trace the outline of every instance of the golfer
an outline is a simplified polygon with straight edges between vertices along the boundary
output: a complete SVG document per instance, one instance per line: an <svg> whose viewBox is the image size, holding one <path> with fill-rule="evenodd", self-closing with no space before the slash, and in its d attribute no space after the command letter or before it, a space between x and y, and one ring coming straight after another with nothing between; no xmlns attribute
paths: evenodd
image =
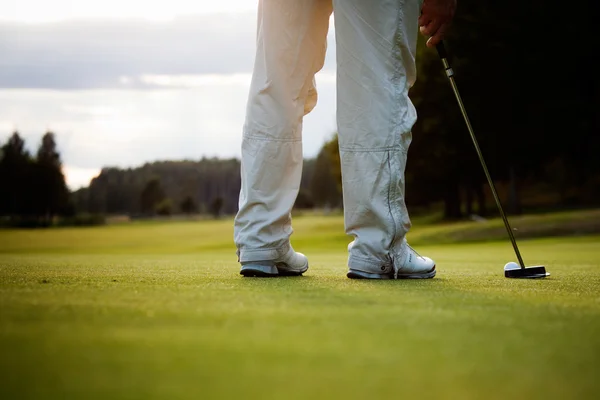
<svg viewBox="0 0 600 400"><path fill-rule="evenodd" d="M433 47L442 39L454 15L457 0L259 0L256 57L243 130L241 169L242 183L234 229L234 236L242 276L271 276L300 275L308 269L308 258L290 247L291 211L299 191L303 162L302 139L302 120L318 103L314 75L323 67L330 16L334 12L337 55L337 120L342 176L345 229L354 239L348 247L348 277L372 279L407 278L432 278L436 275L435 262L416 253L408 244L405 237L411 226L406 206L404 173L416 112L407 94L416 79L415 55L418 31L429 37L426 45Z"/></svg>

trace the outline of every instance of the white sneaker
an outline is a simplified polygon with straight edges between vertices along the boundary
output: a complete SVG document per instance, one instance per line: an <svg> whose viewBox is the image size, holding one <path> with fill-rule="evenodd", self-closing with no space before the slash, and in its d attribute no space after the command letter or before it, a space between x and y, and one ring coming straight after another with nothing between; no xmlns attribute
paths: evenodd
<svg viewBox="0 0 600 400"><path fill-rule="evenodd" d="M401 256L399 260L394 260L394 279L422 279L433 278L436 274L435 263L432 259L420 255L404 240Z"/></svg>
<svg viewBox="0 0 600 400"><path fill-rule="evenodd" d="M240 274L246 277L266 277L289 276L301 276L308 268L308 259L304 254L294 251L291 245L289 251L278 259L274 260L243 262Z"/></svg>
<svg viewBox="0 0 600 400"><path fill-rule="evenodd" d="M404 240L402 246L401 255L399 259L393 259L393 273L387 273L383 274L377 273L372 273L360 270L350 268L347 277L353 279L425 279L432 278L436 275L435 262L431 259L420 255ZM353 242L348 245L348 251L352 246Z"/></svg>

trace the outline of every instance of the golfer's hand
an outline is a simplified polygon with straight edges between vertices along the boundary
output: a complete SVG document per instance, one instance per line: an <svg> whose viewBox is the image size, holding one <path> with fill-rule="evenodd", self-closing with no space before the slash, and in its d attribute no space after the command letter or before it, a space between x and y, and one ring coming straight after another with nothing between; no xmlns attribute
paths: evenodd
<svg viewBox="0 0 600 400"><path fill-rule="evenodd" d="M424 35L430 37L426 43L428 47L435 47L443 38L450 25L455 13L457 0L424 0L419 21L420 32Z"/></svg>

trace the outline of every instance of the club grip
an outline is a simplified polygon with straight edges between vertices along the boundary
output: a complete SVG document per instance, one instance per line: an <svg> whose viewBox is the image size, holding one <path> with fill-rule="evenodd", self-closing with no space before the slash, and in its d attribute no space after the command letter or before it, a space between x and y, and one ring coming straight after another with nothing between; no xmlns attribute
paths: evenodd
<svg viewBox="0 0 600 400"><path fill-rule="evenodd" d="M443 41L440 41L436 46L437 51L440 58L441 59L447 59L448 57L445 46Z"/></svg>

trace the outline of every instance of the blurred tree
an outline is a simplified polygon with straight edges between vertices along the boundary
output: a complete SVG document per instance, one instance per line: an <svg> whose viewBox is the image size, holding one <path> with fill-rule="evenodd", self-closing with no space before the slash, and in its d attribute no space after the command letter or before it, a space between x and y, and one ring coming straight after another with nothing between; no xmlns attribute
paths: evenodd
<svg viewBox="0 0 600 400"><path fill-rule="evenodd" d="M341 161L339 147L338 134L334 133L333 137L329 141L324 144L324 150L328 153L331 164L331 173L333 178L335 182L336 187L340 197L340 202L341 204L342 188L342 182Z"/></svg>
<svg viewBox="0 0 600 400"><path fill-rule="evenodd" d="M159 178L154 178L149 180L142 191L140 200L141 206L141 211L143 214L150 215L154 214L156 210L156 206L163 201L166 197L165 193L163 189Z"/></svg>
<svg viewBox="0 0 600 400"><path fill-rule="evenodd" d="M31 200L34 214L45 221L47 225L50 224L54 216L60 213L65 213L69 200L69 194L62 171L60 156L57 149L54 132L47 132L43 137L37 153L37 158L34 164L33 176L29 183Z"/></svg>
<svg viewBox="0 0 600 400"><path fill-rule="evenodd" d="M198 208L194 200L190 195L186 196L184 200L181 202L180 207L181 212L182 212L189 215L198 211Z"/></svg>
<svg viewBox="0 0 600 400"><path fill-rule="evenodd" d="M58 154L55 138L54 132L47 132L43 137L37 153L37 162L42 165L46 166L53 167L60 170L61 166L61 162L59 152Z"/></svg>
<svg viewBox="0 0 600 400"><path fill-rule="evenodd" d="M335 134L330 140L323 145L314 163L313 175L310 184L310 190L312 199L315 205L321 207L341 207L342 203L342 196L341 167L337 134Z"/></svg>
<svg viewBox="0 0 600 400"><path fill-rule="evenodd" d="M89 187L87 188L81 188L71 193L71 198L75 213L84 213L89 211L89 203L90 191Z"/></svg>
<svg viewBox="0 0 600 400"><path fill-rule="evenodd" d="M171 199L167 198L165 198L156 205L155 210L158 215L165 216L170 216L172 213L173 205Z"/></svg>
<svg viewBox="0 0 600 400"><path fill-rule="evenodd" d="M305 191L310 195L310 187L312 178L314 174L315 164L316 159L314 158L304 159L303 165L301 181L300 190Z"/></svg>
<svg viewBox="0 0 600 400"><path fill-rule="evenodd" d="M211 202L209 207L210 211L214 218L218 218L220 217L224 202L224 199L221 197L215 197Z"/></svg>
<svg viewBox="0 0 600 400"><path fill-rule="evenodd" d="M1 148L0 169L0 190L2 194L0 197L0 215L7 215L13 217L24 214L30 211L28 195L28 178L31 173L32 162L29 154L25 148L25 143L18 132L14 132L7 141Z"/></svg>
<svg viewBox="0 0 600 400"><path fill-rule="evenodd" d="M104 174L104 168L102 172L98 177L93 178L91 182L90 181L89 192L87 198L87 207L86 211L97 214L105 214L107 211L107 202L108 180L106 174ZM140 202L141 195L138 195L136 200Z"/></svg>
<svg viewBox="0 0 600 400"><path fill-rule="evenodd" d="M314 208L314 203L310 194L307 190L301 189L300 190L294 205L294 208L299 209L310 209Z"/></svg>

